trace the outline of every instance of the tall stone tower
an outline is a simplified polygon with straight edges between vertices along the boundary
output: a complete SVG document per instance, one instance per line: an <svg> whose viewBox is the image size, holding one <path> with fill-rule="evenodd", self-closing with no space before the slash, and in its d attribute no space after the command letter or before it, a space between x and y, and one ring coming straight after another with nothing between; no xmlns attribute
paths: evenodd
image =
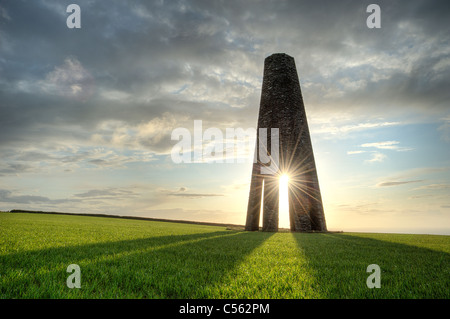
<svg viewBox="0 0 450 319"><path fill-rule="evenodd" d="M263 207L263 231L278 231L279 185L279 177L285 173L289 178L288 194L289 200L289 218L291 231L327 231L312 146L309 130L294 58L284 53L278 53L270 56L265 59L262 91L258 121L257 137L255 151L255 161L253 165L246 223L245 229L250 231L259 230L261 203ZM270 162L261 159L261 154L266 154L270 157ZM268 133L263 134L266 128Z"/></svg>

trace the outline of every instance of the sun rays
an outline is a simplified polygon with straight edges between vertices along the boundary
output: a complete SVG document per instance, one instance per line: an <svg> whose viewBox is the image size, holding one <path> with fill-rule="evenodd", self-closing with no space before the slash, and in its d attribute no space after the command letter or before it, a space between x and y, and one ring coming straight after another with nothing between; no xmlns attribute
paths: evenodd
<svg viewBox="0 0 450 319"><path fill-rule="evenodd" d="M316 203L321 203L320 191L318 191L318 181L315 180L316 169L312 152L306 154L299 149L299 144L303 142L299 136L295 143L294 152L291 148L287 153L280 144L279 159L271 156L270 151L260 144L260 147L264 147L268 155L269 163L259 163L263 166L270 169L269 174L260 174L258 175L266 186L275 184L278 186L262 187L261 206L260 214L263 215L264 198L271 198L275 195L278 201L278 223L280 228L292 228L293 219L292 214L296 216L300 215L309 220L313 223L310 214L315 209Z"/></svg>

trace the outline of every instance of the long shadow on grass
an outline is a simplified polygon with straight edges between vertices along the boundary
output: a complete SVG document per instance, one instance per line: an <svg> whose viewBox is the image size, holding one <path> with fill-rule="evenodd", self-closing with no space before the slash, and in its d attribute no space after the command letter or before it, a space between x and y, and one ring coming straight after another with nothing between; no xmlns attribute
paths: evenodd
<svg viewBox="0 0 450 319"><path fill-rule="evenodd" d="M263 243L271 234L227 231L216 232L185 235L155 237L85 245L45 249L36 251L15 253L0 257L2 279L0 294L1 298L210 298L208 287L222 278L228 271L234 267L254 249ZM81 289L69 289L66 285L66 279L70 274L65 271L69 264L78 264L81 269Z"/></svg>
<svg viewBox="0 0 450 319"><path fill-rule="evenodd" d="M320 296L328 298L449 298L450 254L425 248L355 235L337 234L308 234L294 233L298 246L308 260L308 265L315 280L313 288L317 290ZM376 264L381 268L381 288L368 288L366 282L371 273L366 273L367 265Z"/></svg>

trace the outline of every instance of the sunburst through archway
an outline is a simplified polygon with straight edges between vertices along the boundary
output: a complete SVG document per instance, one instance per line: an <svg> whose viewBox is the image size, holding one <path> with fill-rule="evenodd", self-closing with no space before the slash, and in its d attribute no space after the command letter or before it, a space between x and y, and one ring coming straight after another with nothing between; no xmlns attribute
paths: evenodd
<svg viewBox="0 0 450 319"><path fill-rule="evenodd" d="M259 190L260 194L260 202L257 206L259 210L259 224L265 228L265 221L268 222L264 218L265 211L264 204L271 203L275 194L277 198L277 223L276 221L277 228L282 228L297 231L295 225L299 223L306 230L311 230L317 222L311 214L312 210L316 209L317 202L321 205L320 192L318 188L318 182L314 180L315 167L307 162L313 154L304 155L301 161L293 161L294 153L284 157L281 153L281 158L280 165L273 164L270 168L272 174L261 174L255 175L260 178L261 186ZM271 161L278 162L269 155ZM266 181L269 186L266 192ZM315 230L323 230L326 226ZM267 203L264 197L268 197ZM302 217L299 221L299 213ZM290 205L294 205L291 207L292 213L290 210ZM274 187L275 180L277 187ZM268 211L275 208L271 207Z"/></svg>

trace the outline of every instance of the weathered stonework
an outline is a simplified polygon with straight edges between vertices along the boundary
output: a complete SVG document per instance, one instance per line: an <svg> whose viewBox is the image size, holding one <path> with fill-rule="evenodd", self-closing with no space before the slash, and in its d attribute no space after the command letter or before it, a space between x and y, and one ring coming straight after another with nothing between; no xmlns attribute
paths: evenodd
<svg viewBox="0 0 450 319"><path fill-rule="evenodd" d="M279 183L279 176L285 173L289 175L289 215L291 231L326 231L326 225L313 152L302 95L298 78L294 59L283 53L277 53L265 58L263 83L258 122L258 132L255 152L259 155L259 128L268 128L267 139L268 155L271 151L270 128L279 128L279 152L280 158L276 171L270 174L262 174L261 169L266 165L259 160L253 164L246 225L245 229L251 231L258 230L261 206L261 201L263 194L263 231L278 231Z"/></svg>

